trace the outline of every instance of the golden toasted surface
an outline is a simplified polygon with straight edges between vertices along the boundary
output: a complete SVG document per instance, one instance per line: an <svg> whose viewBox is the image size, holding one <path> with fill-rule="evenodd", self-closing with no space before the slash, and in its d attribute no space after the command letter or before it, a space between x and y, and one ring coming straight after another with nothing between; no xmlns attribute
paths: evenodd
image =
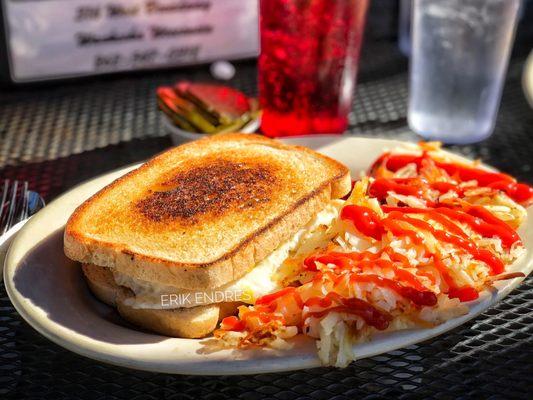
<svg viewBox="0 0 533 400"><path fill-rule="evenodd" d="M275 168L270 164L251 161L245 162L238 162L213 157L212 160L204 159L197 166L193 164L185 171L178 172L170 179L154 190L150 190L146 197L136 203L137 210L150 220L159 222L163 221L174 222L178 221L184 225L198 223L201 217L208 218L217 217L234 209L238 212L260 206L271 201L273 190L282 180L276 174Z"/></svg>
<svg viewBox="0 0 533 400"><path fill-rule="evenodd" d="M197 141L169 150L108 186L79 207L68 221L65 232L65 251L68 256L78 261L116 268L137 278L192 289L220 286L241 276L303 226L322 208L329 199L343 196L350 188L349 170L337 162L308 149L290 146L256 135L226 134Z"/></svg>

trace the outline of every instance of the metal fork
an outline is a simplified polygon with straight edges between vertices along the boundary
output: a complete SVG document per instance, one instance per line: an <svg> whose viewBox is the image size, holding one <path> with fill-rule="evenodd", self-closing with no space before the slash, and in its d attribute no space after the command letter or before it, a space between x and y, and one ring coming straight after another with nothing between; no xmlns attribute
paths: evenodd
<svg viewBox="0 0 533 400"><path fill-rule="evenodd" d="M28 182L14 180L12 181L5 179L3 185L0 198L0 236L4 235L11 227L35 214L39 210L44 207L45 203L41 196L36 192L28 190Z"/></svg>

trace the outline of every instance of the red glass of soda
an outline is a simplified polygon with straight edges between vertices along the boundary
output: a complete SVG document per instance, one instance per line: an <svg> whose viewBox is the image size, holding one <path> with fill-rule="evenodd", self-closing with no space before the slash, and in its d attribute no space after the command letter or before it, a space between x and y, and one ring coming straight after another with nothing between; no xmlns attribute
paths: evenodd
<svg viewBox="0 0 533 400"><path fill-rule="evenodd" d="M263 134L274 137L321 133L343 133L347 127L354 89L366 14L369 0L260 0L261 53L259 60L259 79L260 101L263 111L261 127Z"/></svg>

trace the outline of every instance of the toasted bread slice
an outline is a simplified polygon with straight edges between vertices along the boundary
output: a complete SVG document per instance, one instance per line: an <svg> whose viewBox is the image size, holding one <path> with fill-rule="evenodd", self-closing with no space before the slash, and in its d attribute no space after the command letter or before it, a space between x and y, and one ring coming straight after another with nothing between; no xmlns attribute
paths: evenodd
<svg viewBox="0 0 533 400"><path fill-rule="evenodd" d="M142 328L163 335L186 338L198 338L207 336L214 330L217 324L222 318L236 313L237 308L241 303L232 302L185 308L166 310L136 309L127 305L124 301L134 295L131 291L116 284L109 268L101 267L95 265L85 264L82 267L85 278L90 289L97 298L106 304L116 307L120 315L129 322Z"/></svg>
<svg viewBox="0 0 533 400"><path fill-rule="evenodd" d="M182 308L165 310L157 309L137 309L125 304L125 300L133 295L131 291L127 290L120 290L117 299L117 310L122 317L137 326L153 332L172 337L191 338L201 338L207 336L215 329L219 319L219 313L220 307L215 304L201 306L189 308Z"/></svg>
<svg viewBox="0 0 533 400"><path fill-rule="evenodd" d="M163 153L106 187L80 206L70 218L65 228L64 241L65 254L73 260L114 268L134 278L193 290L219 287L242 276L301 228L332 199L344 196L351 188L349 169L338 162L306 148L286 145L257 135L235 134L221 134L186 144Z"/></svg>
<svg viewBox="0 0 533 400"><path fill-rule="evenodd" d="M89 264L82 264L82 270L89 288L96 297L103 302L113 307L116 307L116 300L120 287L115 282L112 273L109 268L99 267Z"/></svg>

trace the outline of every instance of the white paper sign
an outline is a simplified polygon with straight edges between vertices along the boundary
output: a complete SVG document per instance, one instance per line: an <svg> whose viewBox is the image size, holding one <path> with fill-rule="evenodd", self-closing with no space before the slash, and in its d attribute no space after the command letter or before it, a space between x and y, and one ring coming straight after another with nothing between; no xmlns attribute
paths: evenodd
<svg viewBox="0 0 533 400"><path fill-rule="evenodd" d="M167 66L192 64L221 59L231 59L255 56L258 52L258 0L3 0L4 14L12 79L17 82Z"/></svg>

